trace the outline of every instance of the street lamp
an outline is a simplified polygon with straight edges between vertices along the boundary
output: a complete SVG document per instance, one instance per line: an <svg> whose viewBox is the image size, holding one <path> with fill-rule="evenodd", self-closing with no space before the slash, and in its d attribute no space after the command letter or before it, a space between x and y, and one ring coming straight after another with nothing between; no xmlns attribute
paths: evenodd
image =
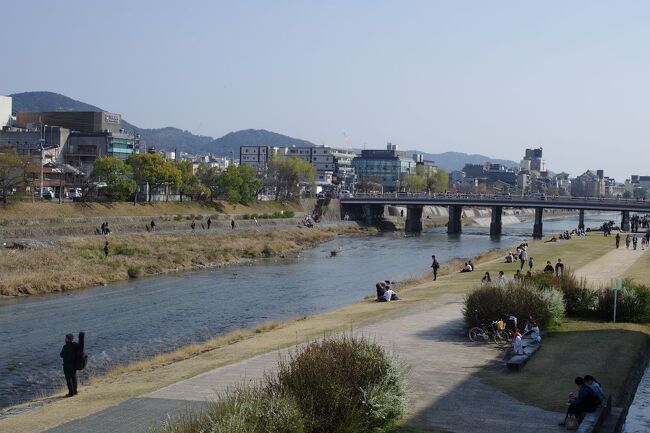
<svg viewBox="0 0 650 433"><path fill-rule="evenodd" d="M40 134L41 138L39 140L41 156L40 165L41 165L40 170L40 195L41 201L43 198L43 194L44 172L43 168L44 164L44 152L45 136L44 127L45 129L48 125L41 124L41 129Z"/></svg>

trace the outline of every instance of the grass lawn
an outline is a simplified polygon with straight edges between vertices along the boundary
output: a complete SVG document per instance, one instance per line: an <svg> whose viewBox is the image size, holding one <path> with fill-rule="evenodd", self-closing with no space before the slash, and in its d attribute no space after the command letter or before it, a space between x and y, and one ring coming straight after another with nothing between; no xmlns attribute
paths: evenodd
<svg viewBox="0 0 650 433"><path fill-rule="evenodd" d="M533 357L520 372L506 372L502 365L487 368L478 374L481 379L519 400L549 410L561 412L565 411L568 393L577 389L573 382L574 377L591 374L601 382L606 393L611 394L614 406L619 404L628 375L639 359L647 343L650 326L579 321L566 321L559 331L549 332L544 337L542 348Z"/></svg>
<svg viewBox="0 0 650 433"><path fill-rule="evenodd" d="M650 254L642 254L638 260L632 264L623 275L623 277L631 278L637 281L650 285Z"/></svg>

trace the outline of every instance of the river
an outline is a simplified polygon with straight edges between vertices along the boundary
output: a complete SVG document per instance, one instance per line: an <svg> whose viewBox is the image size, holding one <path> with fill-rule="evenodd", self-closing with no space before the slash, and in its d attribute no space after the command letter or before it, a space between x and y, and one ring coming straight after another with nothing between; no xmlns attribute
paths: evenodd
<svg viewBox="0 0 650 433"><path fill-rule="evenodd" d="M491 238L484 228L465 227L462 236L448 236L443 228L429 229L419 236L405 237L401 232L364 237L341 237L303 252L297 258L257 262L253 265L238 265L217 269L153 277L68 293L31 298L0 301L0 408L59 390L63 382L59 353L66 333L84 330L87 336L86 347L89 357L89 367L82 375L101 373L118 364L148 357L194 342L199 342L238 328L250 328L269 320L284 320L315 314L356 302L374 293L374 283L381 279L401 280L428 272L431 254L436 254L439 261L471 257L487 250L512 246L529 237L533 226L531 221L504 226L504 234L498 239ZM577 227L576 216L544 222L545 233L551 233ZM586 215L586 225L593 227L612 217L603 215Z"/></svg>

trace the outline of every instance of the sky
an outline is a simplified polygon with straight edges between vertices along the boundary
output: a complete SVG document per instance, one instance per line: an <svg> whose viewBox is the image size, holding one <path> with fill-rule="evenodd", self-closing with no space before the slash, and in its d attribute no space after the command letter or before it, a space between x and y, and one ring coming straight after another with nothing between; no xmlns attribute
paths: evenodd
<svg viewBox="0 0 650 433"><path fill-rule="evenodd" d="M331 146L381 148L390 140L402 149L417 149L429 152L460 151L519 161L526 147L543 147L549 170L574 174L601 168L621 181L633 174L650 175L646 153L650 139L650 2L644 1L378 1L247 1L173 1L1 0L0 5L0 39L4 50L0 62L0 94L42 90L57 92L123 115L127 121L146 128L173 126L199 134L217 137L238 129L261 128Z"/></svg>

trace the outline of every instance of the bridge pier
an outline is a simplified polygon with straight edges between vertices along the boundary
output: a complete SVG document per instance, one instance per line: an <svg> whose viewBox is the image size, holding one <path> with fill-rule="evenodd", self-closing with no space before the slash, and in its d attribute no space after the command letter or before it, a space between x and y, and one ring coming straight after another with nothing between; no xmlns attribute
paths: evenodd
<svg viewBox="0 0 650 433"><path fill-rule="evenodd" d="M500 236L502 233L502 220L503 206L496 206L491 208L491 213L490 236Z"/></svg>
<svg viewBox="0 0 650 433"><path fill-rule="evenodd" d="M533 230L533 238L538 239L542 238L543 236L543 225L542 221L543 217L543 213L544 209L542 208L535 208L535 220Z"/></svg>
<svg viewBox="0 0 650 433"><path fill-rule="evenodd" d="M447 229L448 227L447 234L460 234L462 231L462 205L449 205L449 219Z"/></svg>
<svg viewBox="0 0 650 433"><path fill-rule="evenodd" d="M621 223L620 227L621 231L626 231L626 232L630 230L630 215L629 211L622 211L622 216Z"/></svg>
<svg viewBox="0 0 650 433"><path fill-rule="evenodd" d="M413 205L407 205L407 216L405 224L405 233L421 233L422 229L422 220L423 206Z"/></svg>
<svg viewBox="0 0 650 433"><path fill-rule="evenodd" d="M579 218L578 229L580 230L584 230L585 228L585 211L584 209L580 209L579 212Z"/></svg>

